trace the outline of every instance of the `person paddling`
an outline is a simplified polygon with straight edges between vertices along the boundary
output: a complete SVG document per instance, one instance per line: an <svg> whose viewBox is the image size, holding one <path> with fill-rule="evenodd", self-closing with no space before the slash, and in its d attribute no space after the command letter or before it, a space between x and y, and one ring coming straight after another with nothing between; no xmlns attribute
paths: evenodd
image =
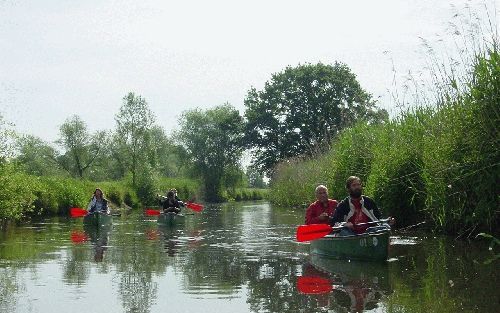
<svg viewBox="0 0 500 313"><path fill-rule="evenodd" d="M165 197L161 197L160 202L161 207L162 205L163 211L164 213L169 212L175 212L173 213L179 214L181 210L181 207L185 206L184 205L184 203L177 198L175 193L173 190L169 190L165 199Z"/></svg>
<svg viewBox="0 0 500 313"><path fill-rule="evenodd" d="M96 188L93 194L93 196L87 208L88 214L94 213L95 212L99 212L103 213L110 214L110 211L108 206L108 202L104 197L102 190L100 188Z"/></svg>
<svg viewBox="0 0 500 313"><path fill-rule="evenodd" d="M326 186L322 185L318 185L315 190L315 193L317 201L313 202L306 210L305 224L322 224L320 223L328 224L330 220L334 213L337 206L337 201L328 198L328 190Z"/></svg>
<svg viewBox="0 0 500 313"><path fill-rule="evenodd" d="M368 225L358 226L356 225L358 224L381 220L381 214L374 200L362 194L363 190L361 179L355 176L350 176L346 182L346 186L349 196L340 202L331 220L330 224L336 226L342 225L345 227L340 231L340 236L347 235L354 235L377 229L377 227L369 227ZM393 225L395 221L393 218L389 220L389 225Z"/></svg>

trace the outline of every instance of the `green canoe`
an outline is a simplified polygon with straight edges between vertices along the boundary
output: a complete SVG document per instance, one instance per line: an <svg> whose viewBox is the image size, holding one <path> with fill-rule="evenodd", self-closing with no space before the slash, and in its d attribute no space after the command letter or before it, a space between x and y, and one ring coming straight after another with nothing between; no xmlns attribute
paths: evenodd
<svg viewBox="0 0 500 313"><path fill-rule="evenodd" d="M174 226L180 223L184 222L185 217L183 214L179 214L172 212L165 212L167 213L162 213L159 215L157 220L158 224L168 226Z"/></svg>
<svg viewBox="0 0 500 313"><path fill-rule="evenodd" d="M310 245L311 253L338 259L358 260L383 261L387 260L388 256L390 230L382 230L376 232L357 235L338 237L332 234L316 240L313 240Z"/></svg>
<svg viewBox="0 0 500 313"><path fill-rule="evenodd" d="M95 226L106 226L111 224L112 222L112 216L109 214L104 213L100 212L95 212L85 215L83 221L84 225Z"/></svg>

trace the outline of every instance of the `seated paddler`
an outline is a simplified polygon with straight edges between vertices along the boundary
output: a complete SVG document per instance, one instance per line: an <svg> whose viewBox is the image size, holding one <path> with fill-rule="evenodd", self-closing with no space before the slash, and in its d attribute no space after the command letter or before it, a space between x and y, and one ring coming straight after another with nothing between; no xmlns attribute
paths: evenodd
<svg viewBox="0 0 500 313"><path fill-rule="evenodd" d="M93 194L93 196L89 203L87 208L88 214L90 214L96 212L100 212L104 213L109 214L110 212L108 205L108 201L105 199L102 191L100 188L96 188Z"/></svg>
<svg viewBox="0 0 500 313"><path fill-rule="evenodd" d="M350 176L346 182L346 188L349 195L339 203L331 219L330 224L336 227L343 226L339 234L340 236L355 235L389 228L396 222L393 218L389 220L388 224L384 223L370 223L375 222L381 219L382 215L374 200L364 195L363 194L363 186L360 178L355 176Z"/></svg>
<svg viewBox="0 0 500 313"><path fill-rule="evenodd" d="M328 190L326 186L322 185L318 185L315 190L315 195L317 200L311 204L307 209L305 219L305 224L329 224L330 220L334 213L337 206L337 200L329 199L328 194Z"/></svg>

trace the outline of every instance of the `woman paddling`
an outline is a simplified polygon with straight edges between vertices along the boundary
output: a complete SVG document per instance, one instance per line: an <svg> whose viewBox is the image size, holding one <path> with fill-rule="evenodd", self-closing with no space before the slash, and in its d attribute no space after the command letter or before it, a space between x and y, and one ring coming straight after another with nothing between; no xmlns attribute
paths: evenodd
<svg viewBox="0 0 500 313"><path fill-rule="evenodd" d="M110 213L107 200L105 199L104 198L102 190L100 188L96 188L93 194L93 196L87 208L88 214L94 213L95 212L99 212L103 213L110 214Z"/></svg>

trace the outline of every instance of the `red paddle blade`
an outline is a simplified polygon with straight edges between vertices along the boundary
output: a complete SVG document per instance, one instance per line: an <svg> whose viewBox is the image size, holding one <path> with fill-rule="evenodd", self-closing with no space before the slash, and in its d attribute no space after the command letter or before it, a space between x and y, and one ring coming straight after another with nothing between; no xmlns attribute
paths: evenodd
<svg viewBox="0 0 500 313"><path fill-rule="evenodd" d="M156 216L161 214L160 210L146 209L145 212L146 215L155 216Z"/></svg>
<svg viewBox="0 0 500 313"><path fill-rule="evenodd" d="M86 215L87 215L88 212L86 210L79 208L73 207L75 208L70 208L70 216L73 217L82 217Z"/></svg>
<svg viewBox="0 0 500 313"><path fill-rule="evenodd" d="M325 278L314 276L302 276L298 277L297 284L297 288L301 293L306 294L319 294L328 293L333 290L332 282Z"/></svg>
<svg viewBox="0 0 500 313"><path fill-rule="evenodd" d="M186 206L191 209L197 212L201 212L203 209L203 205L195 203L190 202L186 202Z"/></svg>
<svg viewBox="0 0 500 313"><path fill-rule="evenodd" d="M306 241L308 241L321 238L329 234L333 229L330 225L326 224L311 224L309 225L301 225L297 228L296 237L297 241L301 242Z"/></svg>
<svg viewBox="0 0 500 313"><path fill-rule="evenodd" d="M87 235L83 232L77 231L73 231L71 234L71 240L72 242L77 244L82 243L87 240Z"/></svg>

